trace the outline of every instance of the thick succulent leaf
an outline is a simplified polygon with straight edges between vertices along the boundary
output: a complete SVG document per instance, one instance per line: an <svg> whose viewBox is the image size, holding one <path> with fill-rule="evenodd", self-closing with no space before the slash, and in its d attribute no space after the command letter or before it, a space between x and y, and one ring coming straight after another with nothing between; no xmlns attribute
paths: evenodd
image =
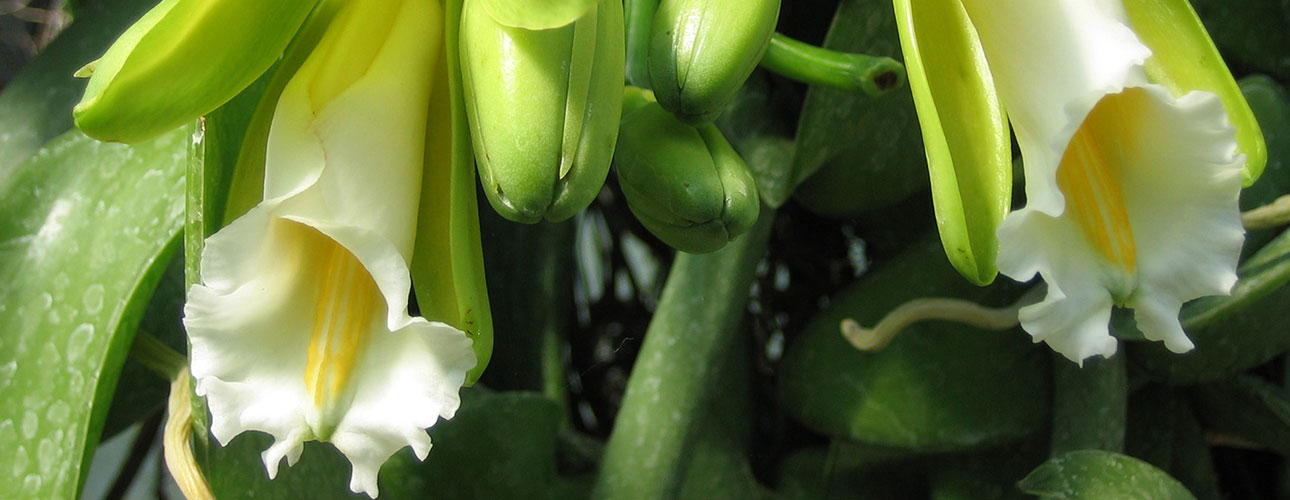
<svg viewBox="0 0 1290 500"><path fill-rule="evenodd" d="M1202 420L1209 428L1267 446L1283 454L1290 454L1290 393L1285 389L1259 378L1248 375L1241 375L1225 381L1198 386L1193 392L1193 397Z"/></svg>
<svg viewBox="0 0 1290 500"><path fill-rule="evenodd" d="M1219 500L1223 498L1219 486L1214 461L1205 431L1198 420L1192 405L1192 398L1182 390L1160 385L1149 385L1134 392L1130 400L1125 442L1125 453L1148 462L1173 476L1181 482L1200 500Z"/></svg>
<svg viewBox="0 0 1290 500"><path fill-rule="evenodd" d="M1188 0L1125 0L1124 4L1134 30L1145 45L1151 49L1152 55L1146 62L1146 71L1151 81L1167 86L1177 97L1196 90L1212 92L1220 97L1231 123L1236 129L1238 152L1246 154L1246 162L1242 173L1243 185L1250 186L1260 177L1268 158L1264 138L1254 114L1196 13Z"/></svg>
<svg viewBox="0 0 1290 500"><path fill-rule="evenodd" d="M1011 139L1007 122L976 32L961 4L955 0L912 1L895 0L895 11L910 85L922 128L938 228L949 260L963 276L974 283L983 285L992 282L997 274L995 259L998 249L996 230L1009 210L1012 185Z"/></svg>
<svg viewBox="0 0 1290 500"><path fill-rule="evenodd" d="M91 3L76 14L93 22L74 22L67 28L16 78L8 83L0 97L0 149L0 179L7 177L8 172L46 143L73 127L71 109L79 99L86 81L71 76L79 67L102 52L123 29L155 2L151 0L105 0Z"/></svg>
<svg viewBox="0 0 1290 500"><path fill-rule="evenodd" d="M1096 500L1116 498L1128 498L1150 500L1194 500L1194 496L1179 482L1164 472L1143 461L1117 453L1092 450L1079 450L1062 455L1045 462L1017 484L1025 492L1039 496L1044 499L1081 500Z"/></svg>
<svg viewBox="0 0 1290 500"><path fill-rule="evenodd" d="M779 395L784 409L807 427L830 436L920 452L964 450L1010 441L1039 431L1047 424L1049 413L1048 357L1043 349L1033 347L1019 328L1004 332L988 332L949 322L924 322L910 326L886 348L875 353L861 352L846 342L838 328L843 318L852 318L864 326L872 326L889 311L910 299L929 296L958 297L1000 306L1015 298L1019 291L1001 284L984 290L962 281L945 261L934 239L928 236L897 258L877 265L864 278L830 298L830 305L816 316L788 348L779 371Z"/></svg>
<svg viewBox="0 0 1290 500"><path fill-rule="evenodd" d="M537 30L557 28L571 23L581 17L600 0L467 0L480 2L491 17L498 23L506 26Z"/></svg>
<svg viewBox="0 0 1290 500"><path fill-rule="evenodd" d="M180 130L132 147L99 143L75 131L58 138L0 181L0 199L4 199L6 216L0 219L0 322L7 329L0 343L0 439L11 452L0 454L0 468L8 485L20 485L32 498L74 498L84 471L96 446L124 358L142 314L177 242L183 219L183 167L188 135Z"/></svg>

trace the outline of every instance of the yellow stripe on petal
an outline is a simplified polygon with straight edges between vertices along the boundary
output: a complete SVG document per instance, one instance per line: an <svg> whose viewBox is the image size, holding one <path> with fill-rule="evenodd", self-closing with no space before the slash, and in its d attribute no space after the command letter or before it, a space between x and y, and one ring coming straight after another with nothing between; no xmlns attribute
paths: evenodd
<svg viewBox="0 0 1290 500"><path fill-rule="evenodd" d="M310 229L311 237L319 240L321 257L318 287L304 379L306 388L322 418L319 439L326 439L335 423L329 414L337 407L343 408L347 385L356 363L367 343L373 320L381 295L370 275L350 252L337 243Z"/></svg>
<svg viewBox="0 0 1290 500"><path fill-rule="evenodd" d="M1107 149L1118 147L1114 139L1132 121L1131 108L1134 90L1122 94L1107 96L1091 112L1068 144L1057 171L1057 182L1066 200L1066 212L1081 230L1087 241L1108 263L1118 269L1117 281L1134 276L1137 269L1137 249L1118 175L1114 169L1125 167L1111 163L1117 155ZM1112 292L1119 299L1132 292L1132 279L1113 287Z"/></svg>

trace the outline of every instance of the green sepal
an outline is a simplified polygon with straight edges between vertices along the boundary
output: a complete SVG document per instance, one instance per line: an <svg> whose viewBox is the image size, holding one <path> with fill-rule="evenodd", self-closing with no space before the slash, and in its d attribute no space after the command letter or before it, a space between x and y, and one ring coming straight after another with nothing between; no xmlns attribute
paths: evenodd
<svg viewBox="0 0 1290 500"><path fill-rule="evenodd" d="M742 160L712 123L693 127L681 121L652 101L640 102L639 91L631 89L627 100L632 110L624 116L614 162L619 182L631 211L655 236L677 249L693 253L703 253L716 250L747 230L756 222L760 209L759 197L755 182Z"/></svg>
<svg viewBox="0 0 1290 500"><path fill-rule="evenodd" d="M1153 53L1144 66L1149 79L1170 89L1176 97L1198 90L1212 92L1219 97L1236 132L1238 152L1247 155L1242 175L1243 185L1247 187L1253 184L1261 174L1268 160L1267 150L1259 124L1232 75L1200 20L1188 0L1125 0L1124 4L1132 27L1140 39Z"/></svg>
<svg viewBox="0 0 1290 500"><path fill-rule="evenodd" d="M601 0L470 0L479 2L487 12L497 23L505 26L535 30L551 29L566 26L581 17Z"/></svg>
<svg viewBox="0 0 1290 500"><path fill-rule="evenodd" d="M780 0L662 0L654 16L649 49L649 67L650 83L660 104L686 122L697 124L711 122L724 108L756 67L769 43L778 19Z"/></svg>
<svg viewBox="0 0 1290 500"><path fill-rule="evenodd" d="M276 61L317 0L164 0L133 25L91 67L92 73L83 98L74 108L75 124L88 135L106 141L131 142L142 141L178 127L217 108L253 82Z"/></svg>
<svg viewBox="0 0 1290 500"><path fill-rule="evenodd" d="M445 28L444 63L437 72L431 98L417 235L410 269L417 299L423 316L431 320L444 322L465 332L472 342L477 364L466 374L466 385L473 385L486 369L492 354L494 329L487 289L480 234L474 163L463 95L461 66L457 50L462 0L450 0L445 3Z"/></svg>
<svg viewBox="0 0 1290 500"><path fill-rule="evenodd" d="M509 220L532 223L545 219L556 221L566 219L590 204L603 186L617 138L625 65L622 0L607 0L589 9L581 19L560 28L536 31L499 24L477 2L466 2L462 10L459 54L466 107L481 182L492 207Z"/></svg>
<svg viewBox="0 0 1290 500"><path fill-rule="evenodd" d="M998 250L997 229L1010 208L1012 183L1011 140L1007 121L977 35L962 5L954 0L894 0L894 6L908 78L922 129L938 229L949 260L966 279L979 285L990 284L998 274L995 259Z"/></svg>

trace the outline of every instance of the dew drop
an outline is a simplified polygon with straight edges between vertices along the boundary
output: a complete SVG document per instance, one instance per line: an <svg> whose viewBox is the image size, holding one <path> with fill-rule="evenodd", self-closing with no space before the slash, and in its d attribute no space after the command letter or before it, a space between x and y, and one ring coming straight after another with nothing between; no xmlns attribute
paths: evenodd
<svg viewBox="0 0 1290 500"><path fill-rule="evenodd" d="M41 356L38 361L41 366L48 367L55 367L63 360L57 347L52 344L46 343L43 348Z"/></svg>
<svg viewBox="0 0 1290 500"><path fill-rule="evenodd" d="M67 390L71 393L75 393L80 391L84 385L85 379L81 372L77 371L71 371L67 383Z"/></svg>
<svg viewBox="0 0 1290 500"><path fill-rule="evenodd" d="M69 363L78 363L85 353L94 335L95 329L92 324L86 323L75 328L69 336L68 343L66 350Z"/></svg>
<svg viewBox="0 0 1290 500"><path fill-rule="evenodd" d="M6 420L0 423L0 442L9 443L16 441L17 437L15 428L12 420Z"/></svg>
<svg viewBox="0 0 1290 500"><path fill-rule="evenodd" d="M25 491L29 492L33 492L40 489L42 482L42 477L36 474L31 474L26 477L23 483L23 487Z"/></svg>
<svg viewBox="0 0 1290 500"><path fill-rule="evenodd" d="M26 473L26 469L29 461L29 456L24 446L18 445L15 451L12 464L13 466L12 472L14 477L20 477Z"/></svg>
<svg viewBox="0 0 1290 500"><path fill-rule="evenodd" d="M62 451L52 440L48 439L40 440L37 456L37 460L39 467L39 471L44 474L50 474L59 463L62 456Z"/></svg>
<svg viewBox="0 0 1290 500"><path fill-rule="evenodd" d="M11 383L17 368L16 360L12 360L0 366L0 390L7 388Z"/></svg>
<svg viewBox="0 0 1290 500"><path fill-rule="evenodd" d="M93 315L97 314L102 310L104 298L104 287L100 284L93 284L87 288L83 295L83 299L84 311L88 314Z"/></svg>
<svg viewBox="0 0 1290 500"><path fill-rule="evenodd" d="M52 283L54 290L62 290L66 289L70 282L70 279L66 273L61 273L53 278Z"/></svg>
<svg viewBox="0 0 1290 500"><path fill-rule="evenodd" d="M47 293L42 293L39 297L36 303L36 307L40 310L45 310L49 309L52 305L53 301L51 294Z"/></svg>
<svg viewBox="0 0 1290 500"><path fill-rule="evenodd" d="M38 430L39 424L39 419L35 412L31 410L27 410L24 414L23 420L21 426L21 432L25 439L30 440L34 438Z"/></svg>
<svg viewBox="0 0 1290 500"><path fill-rule="evenodd" d="M51 405L46 413L46 417L50 423L56 426L60 426L66 423L70 414L70 406L64 401L57 401Z"/></svg>

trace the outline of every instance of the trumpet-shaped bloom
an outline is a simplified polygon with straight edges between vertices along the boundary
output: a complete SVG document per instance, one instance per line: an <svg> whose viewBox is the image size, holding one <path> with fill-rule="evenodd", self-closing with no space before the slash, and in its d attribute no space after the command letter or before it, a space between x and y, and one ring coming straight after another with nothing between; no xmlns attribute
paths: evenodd
<svg viewBox="0 0 1290 500"><path fill-rule="evenodd" d="M282 457L294 464L307 440L331 441L354 465L350 489L376 497L378 468L396 451L408 445L423 459L432 445L425 429L454 414L459 405L458 391L476 360L467 335L453 327L408 315L409 269L416 229L427 115L434 73L441 51L442 10L433 0L353 0L342 8L313 52L281 93L270 130L265 167L264 201L209 239L201 261L203 283L191 288L184 319L192 345L191 367L198 393L205 396L212 414L211 431L222 444L248 429L272 434L276 442L261 454L270 477L274 477Z"/></svg>
<svg viewBox="0 0 1290 500"><path fill-rule="evenodd" d="M1236 280L1235 267L1243 237L1237 204L1245 156L1238 154L1234 132L1221 101L1214 93L1197 91L1178 96L1148 80L1143 66L1152 53L1131 30L1121 3L1115 0L963 0L963 5L977 33L1004 108L1008 111L1024 159L1027 205L1005 217L998 231L998 270L1014 279L1027 280L1039 274L1049 286L1045 300L1020 310L1021 325L1034 337L1076 362L1094 355L1111 356L1117 344L1108 332L1108 321L1113 306L1133 307L1138 325L1147 338L1161 341L1177 353L1193 348L1178 321L1181 303L1201 296L1227 293Z"/></svg>

